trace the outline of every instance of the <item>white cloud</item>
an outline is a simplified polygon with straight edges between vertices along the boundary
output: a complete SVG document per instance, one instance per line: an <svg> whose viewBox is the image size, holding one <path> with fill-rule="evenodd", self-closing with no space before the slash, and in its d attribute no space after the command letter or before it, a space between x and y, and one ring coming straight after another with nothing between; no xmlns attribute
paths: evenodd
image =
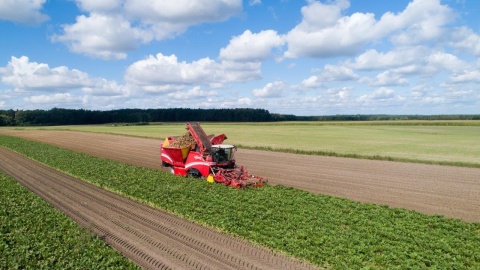
<svg viewBox="0 0 480 270"><path fill-rule="evenodd" d="M160 24L167 22L171 25L182 25L186 27L197 24L207 22L216 22L225 20L230 17L241 13L242 9L242 0L187 0L165 1L125 0L124 7L125 13L134 18L139 19L148 24Z"/></svg>
<svg viewBox="0 0 480 270"><path fill-rule="evenodd" d="M302 81L301 86L309 88L317 88L321 86L326 82L339 81L350 81L355 80L359 78L359 76L353 72L354 71L346 66L341 65L337 66L328 64L323 67L323 69L318 76L312 76L307 79Z"/></svg>
<svg viewBox="0 0 480 270"><path fill-rule="evenodd" d="M68 104L72 105L73 104L80 105L84 104L87 100L87 98L86 97L78 96L71 95L70 93L54 93L56 94L48 95L44 95L32 96L24 98L24 101L28 103L41 104L48 104L55 108L56 105L60 105L64 107Z"/></svg>
<svg viewBox="0 0 480 270"><path fill-rule="evenodd" d="M237 61L262 61L269 57L271 52L272 48L281 46L284 44L284 40L278 35L276 31L271 30L267 30L254 34L250 30L246 30L242 35L233 37L228 45L220 50L220 57L221 59Z"/></svg>
<svg viewBox="0 0 480 270"><path fill-rule="evenodd" d="M480 70L467 70L463 72L464 73L454 75L451 77L450 82L455 83L466 83L471 82L480 83Z"/></svg>
<svg viewBox="0 0 480 270"><path fill-rule="evenodd" d="M464 27L459 28L452 32L452 39L450 43L454 48L462 52L467 52L471 53L476 56L480 56L480 35L473 32L470 28Z"/></svg>
<svg viewBox="0 0 480 270"><path fill-rule="evenodd" d="M125 59L128 51L135 50L141 43L148 43L154 40L162 40L183 32L190 26L208 22L216 22L225 20L232 16L242 13L242 0L188 0L166 1L120 0L97 1L93 0L76 0L77 6L89 14L77 16L75 24L67 24L62 26L63 32L54 36L52 40L64 43L74 52L104 59Z"/></svg>
<svg viewBox="0 0 480 270"><path fill-rule="evenodd" d="M406 100L403 97L397 96L394 90L389 88L384 87L380 87L371 93L361 96L356 99L359 105L364 106L370 106L383 107L392 105L397 106L401 105L401 102Z"/></svg>
<svg viewBox="0 0 480 270"><path fill-rule="evenodd" d="M128 96L131 91L128 86L119 85L114 81L109 81L105 79L97 78L95 79L91 79L89 85L82 87L82 91L87 94L94 96L106 96L110 97L115 96Z"/></svg>
<svg viewBox="0 0 480 270"><path fill-rule="evenodd" d="M0 6L0 19L14 22L33 25L37 25L49 20L49 17L41 12L41 10L46 2L46 0L2 0Z"/></svg>
<svg viewBox="0 0 480 270"><path fill-rule="evenodd" d="M170 98L176 99L177 100L181 100L185 101L186 100L190 100L200 98L201 100L205 100L212 97L216 96L219 94L215 91L202 91L201 88L197 86L198 87L194 87L190 90L183 92L184 91L179 91L166 95Z"/></svg>
<svg viewBox="0 0 480 270"><path fill-rule="evenodd" d="M285 53L285 57L325 57L341 55L349 55L355 52L366 42L375 38L373 29L375 23L374 14L366 14L356 13L351 16L341 17L341 12L350 6L348 1L337 1L331 4L325 4L315 1L311 1L309 5L302 8L302 12L303 18L302 22L293 29L285 36L288 43L288 49Z"/></svg>
<svg viewBox="0 0 480 270"><path fill-rule="evenodd" d="M216 85L231 82L240 82L260 78L260 63L252 62L243 62L245 63L227 61L217 62L209 58L204 58L190 63L178 61L176 55L165 56L160 53L155 56L150 55L148 58L136 62L129 66L126 72L125 79L127 83L142 86L150 86L172 84L172 85L211 84Z"/></svg>
<svg viewBox="0 0 480 270"><path fill-rule="evenodd" d="M258 100L252 100L251 98L245 97L240 97L240 98L233 100L228 100L221 102L220 107L223 108L236 108L253 107L257 106L258 108Z"/></svg>
<svg viewBox="0 0 480 270"><path fill-rule="evenodd" d="M318 88L322 86L322 82L318 79L318 76L313 75L315 76L310 76L310 77L306 79L301 82L301 86L307 88Z"/></svg>
<svg viewBox="0 0 480 270"><path fill-rule="evenodd" d="M149 42L153 36L146 32L131 26L129 21L118 15L106 15L98 13L93 13L88 17L81 15L76 18L77 22L72 25L65 25L63 28L64 33L61 35L56 35L52 37L52 41L63 42L74 52L105 59L123 59L127 56L126 52L133 50L137 47L137 42Z"/></svg>
<svg viewBox="0 0 480 270"><path fill-rule="evenodd" d="M393 68L407 65L418 62L418 60L423 58L430 51L424 47L415 47L411 48L409 47L390 51L385 53L378 52L374 49L369 49L364 53L355 58L355 62L347 65L357 70L377 70L382 69Z"/></svg>
<svg viewBox="0 0 480 270"><path fill-rule="evenodd" d="M76 2L80 9L89 12L109 12L117 10L122 6L123 2L123 0L104 0L100 1L96 0L76 0Z"/></svg>
<svg viewBox="0 0 480 270"><path fill-rule="evenodd" d="M448 33L445 28L447 24L453 21L456 15L447 5L441 5L440 0L415 0L410 2L404 11L397 15L391 13L387 13L381 18L380 23L381 27L385 27L388 32L391 30L400 30L399 33L394 33L391 39L396 44L411 45L418 44L434 40L443 38L444 35Z"/></svg>
<svg viewBox="0 0 480 270"><path fill-rule="evenodd" d="M125 88L116 84L115 82L99 78L92 78L87 73L74 69L70 69L64 66L50 68L48 64L34 62L30 62L29 57L23 56L19 58L12 57L6 67L0 67L0 74L4 84L14 87L14 91L18 93L41 92L65 92L77 90L81 90L92 95L105 95L109 96L118 95L125 95Z"/></svg>
<svg viewBox="0 0 480 270"><path fill-rule="evenodd" d="M408 84L408 80L400 74L393 71L387 70L377 75L369 84L372 86L393 86L406 85Z"/></svg>
<svg viewBox="0 0 480 270"><path fill-rule="evenodd" d="M439 0L415 0L410 3L403 12L398 14L386 13L377 21L373 13L355 13L349 16L341 16L343 11L349 7L349 2L344 0L339 0L325 4L315 1L310 1L309 5L302 8L303 21L285 36L288 43L288 49L285 53L285 57L329 57L347 55L352 55L360 51L368 43L387 38L391 35L391 40L397 44L415 44L439 38L445 33L443 26L453 20L454 16L451 9L440 4Z"/></svg>
<svg viewBox="0 0 480 270"><path fill-rule="evenodd" d="M287 85L285 82L276 80L272 83L269 83L262 88L253 90L253 95L257 97L270 98L275 97L279 97L283 95L287 89Z"/></svg>
<svg viewBox="0 0 480 270"><path fill-rule="evenodd" d="M263 2L260 0L249 0L249 5L252 6L261 4Z"/></svg>
<svg viewBox="0 0 480 270"><path fill-rule="evenodd" d="M464 70L469 67L469 64L464 61L460 59L456 56L451 54L439 51L435 51L426 57L426 62L430 70L446 70L451 71L456 73Z"/></svg>
<svg viewBox="0 0 480 270"><path fill-rule="evenodd" d="M84 84L90 80L87 74L78 70L70 70L64 66L53 68L51 68L46 64L34 62L30 62L28 57L23 56L19 58L12 57L10 61L6 67L0 68L0 73L2 76L2 82L6 84L14 87L16 92L35 91L45 91L49 92L62 91L66 89L79 88L86 85Z"/></svg>

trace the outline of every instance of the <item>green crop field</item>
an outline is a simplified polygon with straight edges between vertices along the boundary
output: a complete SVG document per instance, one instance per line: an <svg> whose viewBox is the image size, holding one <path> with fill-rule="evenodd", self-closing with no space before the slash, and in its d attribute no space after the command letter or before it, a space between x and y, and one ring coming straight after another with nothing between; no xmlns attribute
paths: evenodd
<svg viewBox="0 0 480 270"><path fill-rule="evenodd" d="M203 123L202 125L207 134L219 134L224 133L229 137L225 143L235 144L242 148L261 149L297 153L362 158L391 160L464 166L480 167L480 121L371 121L369 122L286 122L264 123ZM162 139L170 135L182 135L185 131L185 123L157 124L141 126L111 125L47 127L41 129L57 129L119 134Z"/></svg>
<svg viewBox="0 0 480 270"><path fill-rule="evenodd" d="M364 204L330 196L312 194L308 192L280 186L269 186L259 189L238 190L219 185L176 176L164 172L128 165L105 159L98 158L48 145L6 136L0 136L0 144L24 155L77 177L187 218L245 238L265 246L309 261L323 267L332 269L480 269L480 224L445 218L441 216L425 215L412 211L371 204Z"/></svg>
<svg viewBox="0 0 480 270"><path fill-rule="evenodd" d="M11 178L0 172L0 269L140 269L131 262L109 247L89 231L78 226L75 222L31 192Z"/></svg>

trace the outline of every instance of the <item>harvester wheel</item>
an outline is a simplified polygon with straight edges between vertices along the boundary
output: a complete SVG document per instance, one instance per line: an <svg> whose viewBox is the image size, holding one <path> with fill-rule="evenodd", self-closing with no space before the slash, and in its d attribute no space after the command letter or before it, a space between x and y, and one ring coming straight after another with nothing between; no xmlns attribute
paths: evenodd
<svg viewBox="0 0 480 270"><path fill-rule="evenodd" d="M190 169L188 172L188 177L199 178L202 176L201 174L198 170L194 169Z"/></svg>

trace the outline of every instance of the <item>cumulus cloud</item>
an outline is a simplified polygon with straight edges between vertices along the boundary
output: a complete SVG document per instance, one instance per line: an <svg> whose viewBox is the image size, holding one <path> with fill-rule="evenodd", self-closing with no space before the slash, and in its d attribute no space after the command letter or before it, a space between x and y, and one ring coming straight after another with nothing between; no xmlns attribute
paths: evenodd
<svg viewBox="0 0 480 270"><path fill-rule="evenodd" d="M204 91L200 89L202 88L197 86L187 91L179 91L166 95L170 98L172 98L178 100L183 100L199 99L206 100L213 97L218 95L219 94L215 91Z"/></svg>
<svg viewBox="0 0 480 270"><path fill-rule="evenodd" d="M450 82L455 83L467 83L469 82L480 83L480 70L467 70L460 74L456 74L451 77Z"/></svg>
<svg viewBox="0 0 480 270"><path fill-rule="evenodd" d="M471 53L476 56L480 56L480 35L474 32L469 28L465 27L461 27L452 32L452 39L449 44L456 49L463 52L467 52Z"/></svg>
<svg viewBox="0 0 480 270"><path fill-rule="evenodd" d="M271 52L272 48L282 46L284 42L283 38L278 35L276 31L271 30L267 30L254 34L250 30L246 30L242 35L233 37L227 47L220 49L220 58L222 59L236 61L262 61L269 57Z"/></svg>
<svg viewBox="0 0 480 270"><path fill-rule="evenodd" d="M342 65L337 66L328 64L324 66L323 70L321 71L319 75L309 77L309 78L301 82L301 86L309 88L317 88L321 86L326 82L339 81L350 81L358 79L359 77L354 71L346 66Z"/></svg>
<svg viewBox="0 0 480 270"><path fill-rule="evenodd" d="M63 34L53 36L51 40L64 43L74 52L105 59L123 59L127 56L126 52L133 50L137 47L137 42L140 41L144 43L151 41L152 37L149 33L131 26L129 21L118 15L106 15L98 13L92 13L89 17L82 15L77 17L77 22L72 25L65 25L63 28Z"/></svg>
<svg viewBox="0 0 480 270"><path fill-rule="evenodd" d="M383 105L388 105L390 101L391 102L402 100L402 98L396 95L394 90L389 88L383 87L381 87L372 92L372 93L360 96L357 100L358 102L364 105L375 104L379 105L383 102Z"/></svg>
<svg viewBox="0 0 480 270"><path fill-rule="evenodd" d="M343 0L338 0L327 4L312 1L302 9L303 20L285 36L288 43L288 49L285 53L285 57L330 57L348 55L353 55L363 49L367 43L389 37L396 44L411 45L439 38L445 33L443 26L452 21L454 17L453 11L446 6L441 5L439 0L414 0L400 14L394 14L390 12L386 13L377 21L373 13L355 13L349 16L342 16L342 12L349 7L349 1Z"/></svg>
<svg viewBox="0 0 480 270"><path fill-rule="evenodd" d="M395 86L406 85L408 84L408 80L402 75L398 73L393 71L387 70L377 75L369 84L372 86Z"/></svg>
<svg viewBox="0 0 480 270"><path fill-rule="evenodd" d="M52 40L64 43L74 52L104 59L123 59L127 57L127 52L135 49L141 44L147 43L153 40L161 40L172 37L183 32L190 26L208 22L215 22L222 21L242 12L242 0L195 0L161 1L121 0L96 1L92 0L76 0L77 6L88 14L78 16L75 23L62 25L62 32L54 36Z"/></svg>
<svg viewBox="0 0 480 270"><path fill-rule="evenodd" d="M104 0L100 1L96 0L77 0L75 1L77 5L81 10L89 12L107 12L118 11L120 7L121 8L123 1L124 0Z"/></svg>
<svg viewBox="0 0 480 270"><path fill-rule="evenodd" d="M401 48L396 50L392 50L385 53L376 51L375 49L370 49L365 52L357 57L356 57L354 62L347 65L352 68L358 70L375 70L393 68L408 65L416 62L420 59L424 58L426 54L430 51L428 48L422 47L410 47L408 48Z"/></svg>
<svg viewBox="0 0 480 270"><path fill-rule="evenodd" d="M56 94L46 95L40 95L32 96L24 98L24 101L29 103L38 104L48 104L52 106L60 105L64 107L68 104L72 104L81 105L87 102L87 97L77 96L72 95L69 93L54 93Z"/></svg>
<svg viewBox="0 0 480 270"><path fill-rule="evenodd" d="M284 94L287 89L287 85L285 82L277 80L273 82L269 83L262 88L253 90L253 95L257 97L268 98L276 97L280 97Z"/></svg>
<svg viewBox="0 0 480 270"><path fill-rule="evenodd" d="M85 85L85 81L89 81L89 76L85 73L75 69L71 70L64 66L53 68L51 68L46 64L34 62L30 62L28 57L23 56L19 58L12 57L10 61L6 67L0 68L0 73L2 76L2 82L6 84L14 87L16 92L35 91L49 91L47 92L63 91L66 89L79 88Z"/></svg>
<svg viewBox="0 0 480 270"><path fill-rule="evenodd" d="M136 62L129 66L126 72L125 79L128 83L144 87L149 86L153 87L157 85L174 85L211 84L216 85L231 82L241 82L259 78L260 76L260 63L254 62L238 62L226 61L218 62L206 57L190 63L184 61L180 63L175 55L166 56L160 53L155 56L150 55L148 58Z"/></svg>
<svg viewBox="0 0 480 270"><path fill-rule="evenodd" d="M19 58L12 57L6 67L0 67L0 73L3 84L12 86L17 93L36 92L48 92L67 93L74 90L82 90L86 93L94 95L106 95L110 96L115 95L124 94L124 88L118 85L114 82L99 78L90 77L87 73L74 69L70 69L64 66L50 68L48 64L32 62L25 55ZM40 97L46 97L45 94Z"/></svg>
<svg viewBox="0 0 480 270"><path fill-rule="evenodd" d="M46 0L2 0L0 6L0 19L14 22L19 23L33 25L37 25L49 20L49 17L41 12L43 6L46 2Z"/></svg>

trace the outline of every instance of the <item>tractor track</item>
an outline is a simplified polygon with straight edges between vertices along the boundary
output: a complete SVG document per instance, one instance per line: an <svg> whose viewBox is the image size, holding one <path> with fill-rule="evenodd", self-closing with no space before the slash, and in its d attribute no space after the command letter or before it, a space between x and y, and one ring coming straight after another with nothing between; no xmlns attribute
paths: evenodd
<svg viewBox="0 0 480 270"><path fill-rule="evenodd" d="M82 226L90 230L101 238L105 242L143 268L148 269L316 269L315 267L284 256L264 248L256 246L242 239L224 234L191 222L168 213L134 201L55 170L4 148L0 146L0 169L14 178L20 183L66 214Z"/></svg>
<svg viewBox="0 0 480 270"><path fill-rule="evenodd" d="M342 197L357 201L386 205L414 210L426 214L438 214L467 221L480 222L480 169L384 161L304 155L241 149L236 154L237 163L244 166L253 174L269 178L269 184L294 187L316 193ZM104 134L69 131L25 130L5 130L0 130L0 134L10 135L41 142L76 151L139 166L160 170L161 166L159 155L161 140Z"/></svg>

